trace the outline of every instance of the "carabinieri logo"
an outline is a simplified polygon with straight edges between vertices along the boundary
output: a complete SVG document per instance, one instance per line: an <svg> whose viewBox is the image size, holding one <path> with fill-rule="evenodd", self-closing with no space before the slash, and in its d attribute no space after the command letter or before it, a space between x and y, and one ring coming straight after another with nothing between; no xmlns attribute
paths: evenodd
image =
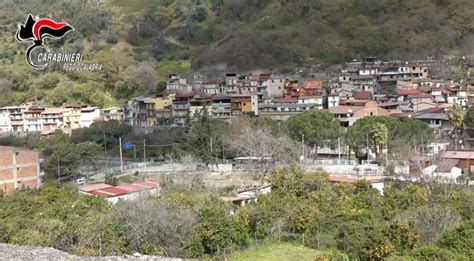
<svg viewBox="0 0 474 261"><path fill-rule="evenodd" d="M41 69L45 68L48 64L47 63L39 64L35 64L31 56L32 55L32 51L38 48L45 48L49 53L49 48L44 45L44 39L47 38L59 39L65 36L69 31L73 31L74 29L72 26L64 22L56 22L50 19L44 18L42 19L36 18L37 20L33 19L32 15L30 13L24 25L18 25L18 30L16 34L16 39L20 42L26 42L33 41L33 45L29 46L25 54L25 58L27 63L33 68L37 69ZM38 61L41 61L40 57L38 57ZM45 59L46 61L52 59Z"/></svg>

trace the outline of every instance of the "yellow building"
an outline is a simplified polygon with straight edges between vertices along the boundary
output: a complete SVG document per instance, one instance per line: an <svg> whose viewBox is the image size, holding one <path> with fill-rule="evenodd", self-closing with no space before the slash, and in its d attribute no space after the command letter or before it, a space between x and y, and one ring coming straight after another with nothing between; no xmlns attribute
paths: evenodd
<svg viewBox="0 0 474 261"><path fill-rule="evenodd" d="M232 115L240 115L244 113L249 113L253 112L256 113L256 108L258 105L252 95L233 95L231 97Z"/></svg>
<svg viewBox="0 0 474 261"><path fill-rule="evenodd" d="M82 105L78 104L80 105L66 105L63 111L63 116L64 128L68 129L72 129L81 128L80 124L81 108L83 108L87 106L88 105Z"/></svg>
<svg viewBox="0 0 474 261"><path fill-rule="evenodd" d="M156 97L155 100L155 108L156 110L160 110L164 109L169 106L171 106L176 94L174 93L170 93L172 94L165 94L161 96Z"/></svg>
<svg viewBox="0 0 474 261"><path fill-rule="evenodd" d="M142 101L144 101L146 109L146 126L153 126L157 124L156 111L156 102L157 98L146 98Z"/></svg>
<svg viewBox="0 0 474 261"><path fill-rule="evenodd" d="M146 126L152 126L157 125L158 121L156 113L157 110L162 110L171 107L173 101L175 97L174 93L170 94L164 94L159 96L143 98L143 101L145 105L146 113Z"/></svg>

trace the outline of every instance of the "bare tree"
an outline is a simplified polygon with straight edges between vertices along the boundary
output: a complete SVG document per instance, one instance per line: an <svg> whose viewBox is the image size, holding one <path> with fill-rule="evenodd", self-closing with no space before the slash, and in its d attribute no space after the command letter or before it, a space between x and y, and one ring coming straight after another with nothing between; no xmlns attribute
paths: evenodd
<svg viewBox="0 0 474 261"><path fill-rule="evenodd" d="M193 155L189 154L184 154L186 155L181 156L179 160L180 164L184 166L186 174L191 175L191 180L189 190L192 191L196 191L204 188L203 175L202 171L199 171L199 167L204 165L204 163L197 157Z"/></svg>
<svg viewBox="0 0 474 261"><path fill-rule="evenodd" d="M451 70L449 65L445 61L441 60L435 60L429 67L429 73L433 78L438 79L447 79L451 77Z"/></svg>
<svg viewBox="0 0 474 261"><path fill-rule="evenodd" d="M449 208L443 206L435 205L424 207L412 211L408 211L401 214L394 219L400 222L407 223L414 220L415 228L420 234L422 242L426 244L432 245L436 243L445 231L452 227L456 226L460 221L461 217L456 213Z"/></svg>
<svg viewBox="0 0 474 261"><path fill-rule="evenodd" d="M269 127L265 126L254 126L250 119L242 118L233 123L232 130L225 142L231 150L235 152L240 156L249 157L257 167L258 176L260 177L263 183L265 176L275 167L285 165L290 161L296 159L297 151L296 145L286 136L273 136Z"/></svg>
<svg viewBox="0 0 474 261"><path fill-rule="evenodd" d="M159 246L160 250L167 256L178 256L182 255L182 245L185 240L184 236L189 234L196 228L196 218L192 211L184 209L172 204L143 199L139 199L132 201L124 201L119 203L114 207L113 214L114 218L127 230L126 239L134 251L144 253L145 243L155 246Z"/></svg>

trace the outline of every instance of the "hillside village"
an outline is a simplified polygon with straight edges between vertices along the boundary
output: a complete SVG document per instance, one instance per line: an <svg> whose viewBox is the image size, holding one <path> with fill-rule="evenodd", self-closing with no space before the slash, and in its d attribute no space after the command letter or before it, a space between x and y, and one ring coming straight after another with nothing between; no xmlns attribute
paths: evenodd
<svg viewBox="0 0 474 261"><path fill-rule="evenodd" d="M144 97L135 97L126 102L123 107L100 108L82 104L65 104L59 108L50 107L44 108L34 101L0 108L0 132L21 132L41 131L45 136L55 129L62 129L66 131L82 127L88 127L92 122L113 120L122 121L132 126L141 127L150 127L168 125L182 126L203 113L205 107L210 117L228 120L243 115L266 117L279 121L285 121L291 116L303 111L311 109L326 110L332 114L346 127L351 126L356 120L365 116L391 116L399 118L413 118L425 121L441 135L446 128L447 117L443 115L452 104L458 103L464 108L470 108L474 99L473 84L465 82L456 82L446 79L431 78L429 69L433 61L404 62L383 62L374 58L369 58L361 62L355 61L347 64L347 68L336 75L317 73L296 79L288 76L263 73L244 75L227 71L222 77L209 78L198 73L183 75L170 74L166 82L166 90L160 93Z"/></svg>
<svg viewBox="0 0 474 261"><path fill-rule="evenodd" d="M443 151L462 150L466 153L455 155L454 160L468 161L474 159L473 142L467 131L461 131L454 141L453 129L448 118L449 107L457 103L466 111L474 101L473 84L463 81L457 82L433 77L430 73L435 62L431 60L408 62L392 62L382 61L376 58L367 58L360 61L355 60L347 63L346 68L338 73L315 73L304 76L290 76L267 73L241 74L228 72L220 77L209 78L199 73L192 73L185 75L170 74L166 82L166 90L160 93L143 97L136 97L129 100L122 107L100 108L82 104L65 104L61 107L45 108L41 107L34 101L16 106L0 107L0 130L4 135L10 133L24 134L30 132L39 132L43 135L50 135L58 128L69 134L73 129L88 127L94 122L115 120L139 129L148 129L168 127L177 128L190 124L205 113L212 118L223 120L230 122L244 115L262 118L269 118L279 122L284 122L290 117L309 110L318 110L327 111L337 119L342 127L350 127L359 119L369 116L389 116L403 121L414 119L425 122L434 130L434 139L427 143L423 153L429 156L437 155ZM342 153L339 147L339 152L329 150L326 156L330 158ZM459 166L467 172L471 173L470 164L463 163ZM342 151L347 153L345 146Z"/></svg>
<svg viewBox="0 0 474 261"><path fill-rule="evenodd" d="M0 93L0 259L23 260L234 260L238 261L381 260L474 260L474 0L320 0L316 1L300 0L24 0L0 2Z"/></svg>
<svg viewBox="0 0 474 261"><path fill-rule="evenodd" d="M303 111L311 109L326 110L338 118L343 126L351 126L357 119L367 116L392 116L402 118L412 117L425 120L433 126L440 123L431 121L422 115L425 110L438 108L442 110L457 102L464 107L469 107L474 95L468 95L471 84L459 83L430 78L428 70L430 62L399 65L394 64L386 65L376 62L370 63L349 63L350 68L335 76L321 76L293 79L280 75L265 74L247 75L240 75L236 73L226 73L224 77L217 79L206 79L197 73L189 79L182 76L170 75L164 93L148 97L138 97L130 100L124 107L123 120L131 125L142 127L158 125L167 118L172 118L174 124L184 125L187 117L194 118L202 113L204 106L211 117L228 119L245 114L262 117L268 117L278 121L285 121L291 116ZM382 85L389 85L383 89Z"/></svg>

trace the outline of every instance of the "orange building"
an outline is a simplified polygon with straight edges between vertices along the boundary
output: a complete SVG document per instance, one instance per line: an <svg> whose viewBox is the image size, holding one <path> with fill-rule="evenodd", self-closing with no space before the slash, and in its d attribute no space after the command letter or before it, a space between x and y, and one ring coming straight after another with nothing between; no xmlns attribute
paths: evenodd
<svg viewBox="0 0 474 261"><path fill-rule="evenodd" d="M39 157L38 153L31 150L5 146L0 146L0 193L8 194L17 189L35 188L39 188L40 184L40 172Z"/></svg>
<svg viewBox="0 0 474 261"><path fill-rule="evenodd" d="M293 80L288 82L284 88L284 98L297 98L301 96L316 96L321 95L321 94L323 90L323 82L321 81L307 81L301 84L299 84L297 80Z"/></svg>

